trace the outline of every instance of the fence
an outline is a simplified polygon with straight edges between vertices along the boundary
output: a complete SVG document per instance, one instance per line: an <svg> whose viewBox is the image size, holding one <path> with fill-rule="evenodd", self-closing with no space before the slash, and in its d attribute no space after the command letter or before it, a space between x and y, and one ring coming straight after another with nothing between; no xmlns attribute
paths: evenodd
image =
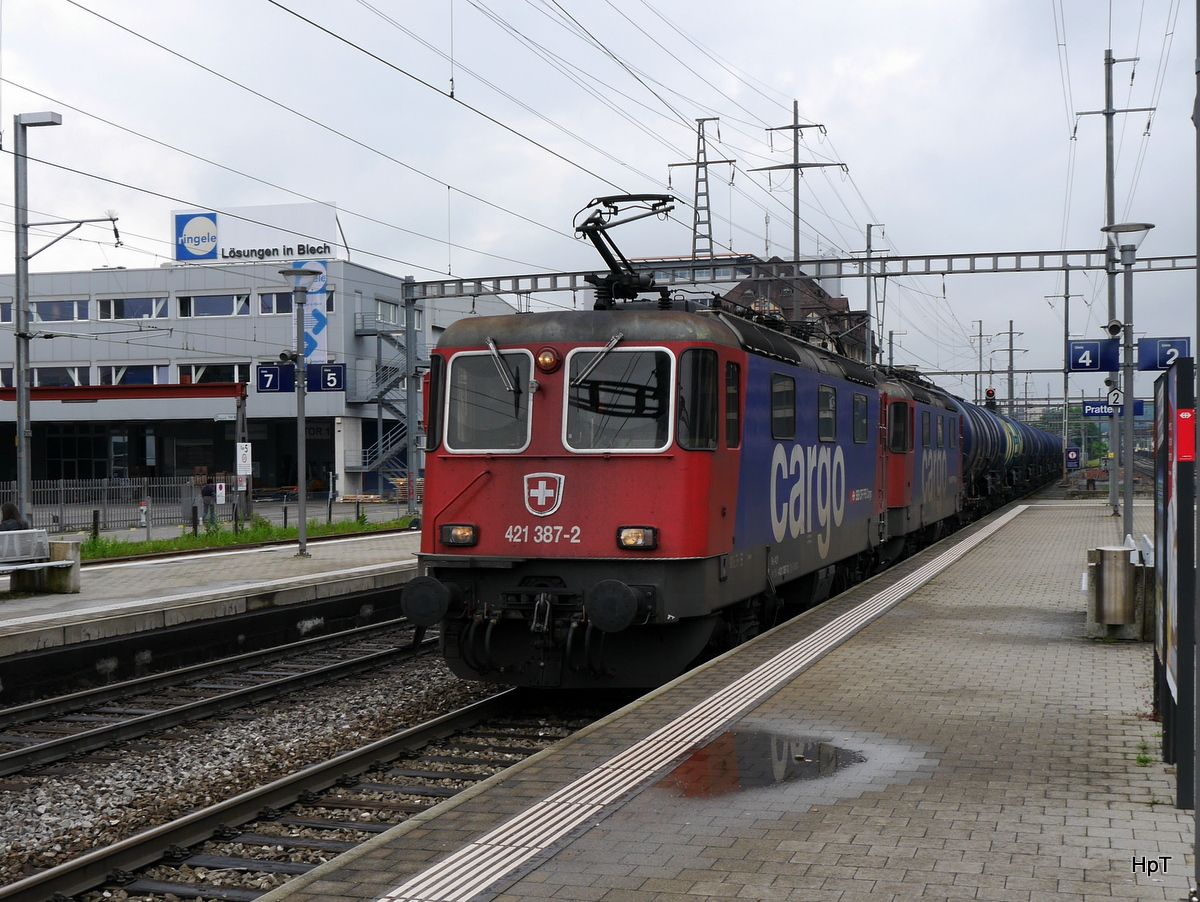
<svg viewBox="0 0 1200 902"><path fill-rule="evenodd" d="M192 525L193 507L200 518L204 514L198 487L189 476L151 478L82 480L42 480L33 482L33 505L20 505L30 525L54 533L89 532L93 527L93 518L98 516L100 530L132 530L144 527L187 527ZM323 493L310 493L306 500L308 517L325 523L362 518L377 522L395 519L403 515L406 509L395 500L389 503L334 502ZM254 514L278 525L295 525L297 509L295 492L274 501L254 501ZM228 525L235 516L234 495L217 508L218 520ZM0 503L16 500L16 481L0 483Z"/></svg>
<svg viewBox="0 0 1200 902"><path fill-rule="evenodd" d="M78 532L92 529L94 512L98 510L101 529L118 529L145 525L146 521L163 524L190 521L193 497L198 505L198 488L189 477L82 480L41 480L33 482L32 504L19 504L31 526L55 532ZM16 481L0 484L0 501L16 501Z"/></svg>

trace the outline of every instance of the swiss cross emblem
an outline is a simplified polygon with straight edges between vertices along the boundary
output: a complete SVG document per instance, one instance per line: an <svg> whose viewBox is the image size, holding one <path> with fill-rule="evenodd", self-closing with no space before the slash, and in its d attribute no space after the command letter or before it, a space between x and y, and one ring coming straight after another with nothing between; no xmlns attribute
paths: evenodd
<svg viewBox="0 0 1200 902"><path fill-rule="evenodd" d="M549 516L557 511L561 503L565 478L560 474L542 472L524 475L524 496L525 504L529 512L537 516Z"/></svg>

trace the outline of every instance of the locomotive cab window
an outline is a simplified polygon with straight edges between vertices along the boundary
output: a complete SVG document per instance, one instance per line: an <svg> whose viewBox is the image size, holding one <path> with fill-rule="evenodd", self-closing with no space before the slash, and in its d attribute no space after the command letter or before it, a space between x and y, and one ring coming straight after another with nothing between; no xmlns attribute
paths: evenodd
<svg viewBox="0 0 1200 902"><path fill-rule="evenodd" d="M715 450L718 444L719 416L719 364L717 353L712 349L695 348L684 351L680 356L677 425L677 434L680 447L691 450Z"/></svg>
<svg viewBox="0 0 1200 902"><path fill-rule="evenodd" d="M726 365L725 382L725 416L726 430L725 443L727 448L740 448L740 368L738 364L730 361Z"/></svg>
<svg viewBox="0 0 1200 902"><path fill-rule="evenodd" d="M530 436L530 394L527 389L531 378L532 356L528 351L493 352L463 352L451 359L446 420L446 450L462 452L520 452L528 445Z"/></svg>
<svg viewBox="0 0 1200 902"><path fill-rule="evenodd" d="M774 373L771 378L771 430L772 438L778 440L791 440L795 438L796 413L795 408L795 379Z"/></svg>
<svg viewBox="0 0 1200 902"><path fill-rule="evenodd" d="M437 450L441 443L443 411L443 402L445 379L445 359L437 355L431 355L430 362L429 388L425 400L427 407L427 421L425 425L426 438L425 451L430 452Z"/></svg>
<svg viewBox="0 0 1200 902"><path fill-rule="evenodd" d="M563 441L566 447L574 451L599 452L665 451L671 440L672 357L665 349L617 349L606 352L602 349L575 350L568 356L567 369L568 389ZM709 392L714 406L716 385ZM715 406L709 418L715 421Z"/></svg>
<svg viewBox="0 0 1200 902"><path fill-rule="evenodd" d="M836 391L832 386L820 385L818 389L817 400L817 414L818 436L819 440L825 442L835 442L837 438L836 403Z"/></svg>
<svg viewBox="0 0 1200 902"><path fill-rule="evenodd" d="M888 443L889 451L893 453L904 453L910 451L910 422L908 406L902 401L890 403L888 414Z"/></svg>

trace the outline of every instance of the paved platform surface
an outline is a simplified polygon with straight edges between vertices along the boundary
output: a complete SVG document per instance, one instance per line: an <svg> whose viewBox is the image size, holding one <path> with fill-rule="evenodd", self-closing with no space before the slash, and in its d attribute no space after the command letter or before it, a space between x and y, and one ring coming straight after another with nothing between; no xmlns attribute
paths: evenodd
<svg viewBox="0 0 1200 902"><path fill-rule="evenodd" d="M1150 720L1152 648L1149 644L1086 640L1081 579L1088 548L1118 543L1120 523L1101 502L1034 501L1000 529L847 640L748 705L721 717L707 742L646 773L611 802L602 797L574 827L533 857L498 838L514 819L559 800L664 726L679 723L815 632L836 625L941 553L944 543L631 705L585 731L263 897L262 902L394 899L583 900L626 902L689 899L816 900L1002 900L1006 902L1184 898L1192 871L1192 813L1173 809L1174 776L1160 761L1160 725ZM420 890L422 879L461 858L459 893ZM1152 508L1139 504L1135 512L1138 531L1151 532ZM504 854L518 865L493 866Z"/></svg>
<svg viewBox="0 0 1200 902"><path fill-rule="evenodd" d="M41 648L165 626L180 622L240 613L252 604L287 604L340 593L382 588L405 581L414 571L419 532L376 534L308 541L309 557L298 557L296 543L255 549L237 549L193 555L85 565L81 573L81 591L77 594L24 595L8 592L8 577L0 577L0 657Z"/></svg>

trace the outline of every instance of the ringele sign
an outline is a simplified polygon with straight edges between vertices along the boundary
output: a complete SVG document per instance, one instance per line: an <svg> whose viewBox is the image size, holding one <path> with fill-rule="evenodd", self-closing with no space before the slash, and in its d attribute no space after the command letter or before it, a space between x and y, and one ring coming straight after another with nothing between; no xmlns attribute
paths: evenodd
<svg viewBox="0 0 1200 902"><path fill-rule="evenodd" d="M301 204L232 208L220 211L192 209L172 212L172 228L175 262L247 262L284 261L308 258L340 258L342 247L339 241L335 207L327 204L307 203Z"/></svg>

